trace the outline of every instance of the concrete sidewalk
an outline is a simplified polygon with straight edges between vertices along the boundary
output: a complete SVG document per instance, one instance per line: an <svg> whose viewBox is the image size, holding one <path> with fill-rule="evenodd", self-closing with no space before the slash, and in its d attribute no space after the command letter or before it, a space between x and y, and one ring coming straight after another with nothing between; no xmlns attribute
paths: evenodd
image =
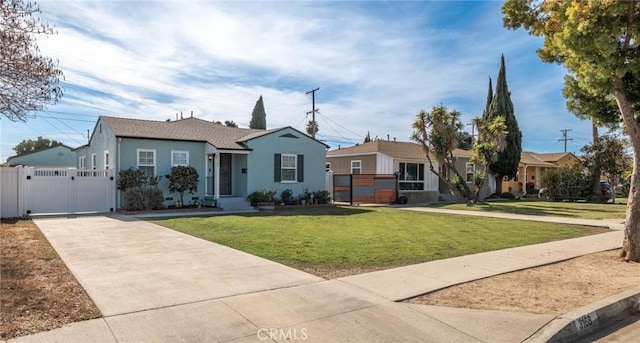
<svg viewBox="0 0 640 343"><path fill-rule="evenodd" d="M511 342L524 340L555 317L550 315L462 309L391 302L443 287L500 273L618 247L623 239L620 231L568 240L478 254L331 280L325 280L283 265L142 221L112 217L95 216L70 219L37 219L36 223L103 313L104 318L71 324L59 329L14 339L8 342L229 342L297 341L320 342Z"/></svg>
<svg viewBox="0 0 640 343"><path fill-rule="evenodd" d="M566 224L602 227L608 228L614 230L624 230L624 219L588 219L554 216L549 216L527 215L507 213L497 212L492 212L465 210L452 210L439 208L425 207L398 207L399 210L403 210L423 212L461 215L485 217L520 220Z"/></svg>

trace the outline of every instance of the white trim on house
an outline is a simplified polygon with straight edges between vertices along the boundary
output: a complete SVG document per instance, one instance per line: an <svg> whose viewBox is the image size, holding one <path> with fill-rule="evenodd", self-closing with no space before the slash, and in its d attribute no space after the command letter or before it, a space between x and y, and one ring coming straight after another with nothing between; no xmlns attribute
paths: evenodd
<svg viewBox="0 0 640 343"><path fill-rule="evenodd" d="M80 156L79 159L78 164L79 170L85 170L86 168L86 156Z"/></svg>
<svg viewBox="0 0 640 343"><path fill-rule="evenodd" d="M110 169L109 157L109 150L104 150L103 154L104 164L104 168L102 168L106 170Z"/></svg>
<svg viewBox="0 0 640 343"><path fill-rule="evenodd" d="M189 151L181 150L171 150L171 166L188 166L189 164ZM185 154L185 159L184 163L177 163L175 159L175 154Z"/></svg>
<svg viewBox="0 0 640 343"><path fill-rule="evenodd" d="M360 160L351 160L350 163L350 173L353 174L355 169L359 170L358 171L358 172L354 174L360 174L362 173L362 161ZM354 164L357 163L357 167L354 167Z"/></svg>
<svg viewBox="0 0 640 343"><path fill-rule="evenodd" d="M156 166L157 162L157 158L156 149L136 149L136 156L137 168L140 169L140 167L153 167L153 175L148 175L154 177L156 176L157 169ZM140 153L143 152L151 152L153 155L153 163L151 164L147 163L141 164L140 161Z"/></svg>
<svg viewBox="0 0 640 343"><path fill-rule="evenodd" d="M297 170L298 166L297 159L297 155L295 154L281 154L281 182L284 183L296 183L297 181ZM291 167L288 163L285 167L285 158L290 158L293 157L293 167ZM293 172L293 179L288 178L285 178L285 171L290 171L292 170ZM287 161L290 162L292 161Z"/></svg>
<svg viewBox="0 0 640 343"><path fill-rule="evenodd" d="M472 183L473 181L473 175L475 172L475 164L470 162L466 162L465 165L465 181L468 183Z"/></svg>

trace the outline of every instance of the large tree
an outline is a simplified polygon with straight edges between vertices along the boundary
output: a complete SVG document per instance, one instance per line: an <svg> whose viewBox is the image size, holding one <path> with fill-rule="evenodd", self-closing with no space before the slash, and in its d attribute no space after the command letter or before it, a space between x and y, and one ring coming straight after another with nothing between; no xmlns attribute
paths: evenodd
<svg viewBox="0 0 640 343"><path fill-rule="evenodd" d="M637 169L640 165L640 118L630 97L634 89L625 80L625 76L633 75L640 70L640 3L636 1L590 1L578 0L556 1L522 0L507 0L502 7L504 26L511 29L523 28L533 35L544 37L544 45L537 53L543 61L563 64L567 69L570 77L574 79L578 88L593 96L606 98L610 95L614 98L630 139L634 153L634 166L632 174L625 225L625 236L623 244L622 257L627 260L640 261L640 173Z"/></svg>
<svg viewBox="0 0 640 343"><path fill-rule="evenodd" d="M466 203L471 205L474 195L464 177L460 175L455 166L456 157L454 156L453 151L457 146L457 136L463 126L460 120L461 113L455 110L450 111L443 105L434 106L430 112L423 110L418 113L416 121L412 125L414 130L411 135L411 139L422 146L429 164L429 168L431 172L448 185L451 190L459 197L465 199ZM446 169L450 173L442 173Z"/></svg>
<svg viewBox="0 0 640 343"><path fill-rule="evenodd" d="M266 114L263 102L262 96L260 96L256 103L252 112L252 115L249 127L252 129L261 129L266 130Z"/></svg>
<svg viewBox="0 0 640 343"><path fill-rule="evenodd" d="M56 146L64 144L58 141L40 137L38 137L37 140L33 140L29 139L28 140L24 140L17 144L13 149L17 155L20 155L40 150L46 148Z"/></svg>
<svg viewBox="0 0 640 343"><path fill-rule="evenodd" d="M496 192L502 193L502 180L504 177L511 179L517 175L522 150L521 145L522 135L519 129L513 106L507 84L504 54L501 58L501 64L500 69L496 83L496 88L490 103L485 110L482 120L486 123L490 123L496 118L500 117L504 118L507 134L505 138L505 145L503 150L497 153L497 157L494 162L489 165L489 170L495 174L496 182ZM491 79L488 87L490 87L489 96L491 95Z"/></svg>
<svg viewBox="0 0 640 343"><path fill-rule="evenodd" d="M57 61L41 55L36 40L38 36L54 34L54 29L38 17L40 10L35 2L26 2L22 0L0 0L0 110L3 116L12 121L26 121L29 117L31 112L41 110L48 104L55 104L63 94L63 90L58 81L63 77L63 73L58 67Z"/></svg>

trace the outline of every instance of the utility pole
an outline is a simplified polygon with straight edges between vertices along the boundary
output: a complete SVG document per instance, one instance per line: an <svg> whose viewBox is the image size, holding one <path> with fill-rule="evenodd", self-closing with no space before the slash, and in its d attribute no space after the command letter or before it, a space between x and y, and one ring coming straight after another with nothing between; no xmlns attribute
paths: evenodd
<svg viewBox="0 0 640 343"><path fill-rule="evenodd" d="M307 94L311 93L312 95L312 111L307 112L307 114L312 114L312 123L313 127L312 134L312 138L315 138L316 132L316 128L315 113L320 109L315 108L315 92L319 90L319 86L318 88L311 90L305 93Z"/></svg>
<svg viewBox="0 0 640 343"><path fill-rule="evenodd" d="M564 141L564 152L567 152L567 141L571 141L574 139L570 138L567 138L567 133L570 131L572 131L572 129L564 129L559 131L562 132L563 136L563 138L558 140L559 141Z"/></svg>
<svg viewBox="0 0 640 343"><path fill-rule="evenodd" d="M476 122L477 122L479 118L476 117L471 120L471 123L467 123L466 125L471 125L472 127L471 139L472 138L471 144L472 148L475 144L475 128Z"/></svg>

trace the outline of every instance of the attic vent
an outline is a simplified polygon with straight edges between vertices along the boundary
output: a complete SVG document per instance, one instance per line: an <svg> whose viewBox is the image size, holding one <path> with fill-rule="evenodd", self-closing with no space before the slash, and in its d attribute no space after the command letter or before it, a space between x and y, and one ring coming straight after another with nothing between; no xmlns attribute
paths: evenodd
<svg viewBox="0 0 640 343"><path fill-rule="evenodd" d="M286 133L286 134L280 136L280 137L287 138L295 138L297 139L298 137L290 133Z"/></svg>

